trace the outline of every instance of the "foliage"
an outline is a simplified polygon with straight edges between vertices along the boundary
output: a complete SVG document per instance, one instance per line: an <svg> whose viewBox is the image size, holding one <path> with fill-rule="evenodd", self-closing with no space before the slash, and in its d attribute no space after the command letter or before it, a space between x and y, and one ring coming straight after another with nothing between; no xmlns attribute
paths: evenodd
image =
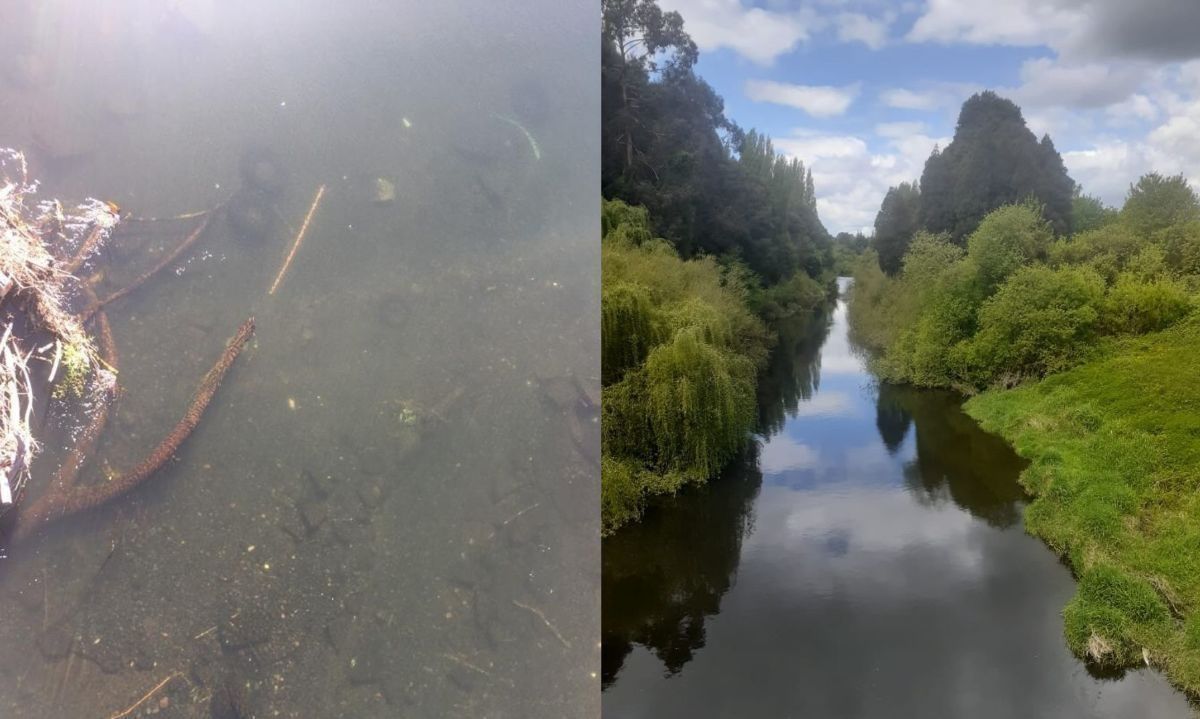
<svg viewBox="0 0 1200 719"><path fill-rule="evenodd" d="M834 237L832 244L832 253L833 259L831 269L833 274L838 277L852 275L858 258L870 245L870 240L860 232L853 234L846 232L842 232Z"/></svg>
<svg viewBox="0 0 1200 719"><path fill-rule="evenodd" d="M1034 197L1042 209L1042 214L1055 233L1066 234L1071 230L1075 184L1067 174L1059 154L1047 135L1039 141L1027 128L1020 109L1012 102L986 90L969 98L961 109L953 141L942 151L935 150L926 163L920 182L920 225L931 232L948 232L957 243L973 232L985 216L994 209Z"/></svg>
<svg viewBox="0 0 1200 719"><path fill-rule="evenodd" d="M1051 238L1050 228L1034 205L1022 204L999 208L987 215L967 241L968 253L975 266L980 285L985 295L991 294L1006 278L1023 265L1045 257Z"/></svg>
<svg viewBox="0 0 1200 719"><path fill-rule="evenodd" d="M1072 199L1071 224L1073 231L1080 232L1097 229L1106 225L1115 220L1119 214L1117 210L1106 205L1098 198L1081 192L1077 189L1076 193Z"/></svg>
<svg viewBox="0 0 1200 719"><path fill-rule="evenodd" d="M965 256L946 236L918 233L903 258L901 271L892 278L859 262L850 305L850 318L854 339L873 352L873 366L883 379L900 383L951 387L970 392L993 385L1009 385L1062 370L1085 360L1104 336L1145 333L1162 329L1186 316L1196 304L1200 285L1200 221L1186 220L1148 232L1144 212L1123 210L1119 216L1098 227L1056 241L1039 205L1027 201L991 211L967 240ZM1159 180L1140 181L1144 198L1161 186ZM1170 194L1180 195L1178 183L1170 183Z"/></svg>
<svg viewBox="0 0 1200 719"><path fill-rule="evenodd" d="M888 189L874 223L874 235L872 244L878 254L881 269L889 275L894 275L900 270L904 255L908 247L919 227L920 192L914 184L902 183L898 186Z"/></svg>
<svg viewBox="0 0 1200 719"><path fill-rule="evenodd" d="M772 324L789 317L810 312L823 304L828 296L827 289L803 272L797 272L790 279L751 293L749 300L750 306L758 316Z"/></svg>
<svg viewBox="0 0 1200 719"><path fill-rule="evenodd" d="M75 399L81 398L84 394L87 383L92 374L93 362L91 351L89 347L80 347L76 344L64 343L60 363L60 370L61 374L55 383L51 393L53 398L58 399L70 398Z"/></svg>
<svg viewBox="0 0 1200 719"><path fill-rule="evenodd" d="M1143 237L1177 224L1200 220L1200 200L1183 175L1165 177L1155 171L1142 176L1137 183L1131 186L1124 206L1121 212L1122 220Z"/></svg>
<svg viewBox="0 0 1200 719"><path fill-rule="evenodd" d="M1040 265L1019 268L980 308L978 322L978 330L967 348L969 368L968 384L979 386L997 378L1010 385L1026 376L1040 376L1067 368L1086 355L1098 336L1099 307L1104 296L1105 286L1099 275L1087 268L1068 267L1053 269Z"/></svg>
<svg viewBox="0 0 1200 719"><path fill-rule="evenodd" d="M778 156L768 138L755 132L744 132L725 116L723 99L692 70L696 50L676 13L661 13L651 0L607 0L603 4L603 38L601 64L601 183L603 196L648 208L653 235L665 238L685 259L706 255L738 257L768 284L789 280L798 270L818 279L833 262L831 239L817 216L811 172L798 160ZM669 59L666 63L652 64L659 56Z"/></svg>
<svg viewBox="0 0 1200 719"><path fill-rule="evenodd" d="M1195 352L1200 343L1200 317L1194 314L1159 333L1126 338L1107 346L1102 355L1073 369L1014 390L988 392L969 401L965 408L989 430L1001 433L1031 463L1020 480L1036 497L1026 510L1026 527L1068 560L1080 577L1078 591L1064 612L1066 637L1074 653L1104 667L1119 668L1140 665L1146 659L1164 670L1172 681L1193 695L1200 693L1200 468L1199 386L1195 381Z"/></svg>
<svg viewBox="0 0 1200 719"><path fill-rule="evenodd" d="M617 282L602 290L601 336L602 340L602 384L607 385L619 380L626 371L639 365L645 360L661 332L648 288L639 284L627 282Z"/></svg>
<svg viewBox="0 0 1200 719"><path fill-rule="evenodd" d="M602 213L606 234L602 241L602 450L602 521L605 534L640 516L648 496L673 492L685 484L703 481L712 476L743 447L756 419L756 372L765 360L770 339L765 326L749 309L753 276L739 262L723 266L708 256L684 261L665 241L647 238L650 220L647 214L615 200L605 201ZM800 273L797 286L807 291L817 283Z"/></svg>
<svg viewBox="0 0 1200 719"><path fill-rule="evenodd" d="M1105 297L1101 310L1101 326L1111 334L1129 333L1138 334L1164 329L1188 314L1192 308L1193 302L1185 288L1177 281L1170 278L1146 279L1133 272L1121 275Z"/></svg>

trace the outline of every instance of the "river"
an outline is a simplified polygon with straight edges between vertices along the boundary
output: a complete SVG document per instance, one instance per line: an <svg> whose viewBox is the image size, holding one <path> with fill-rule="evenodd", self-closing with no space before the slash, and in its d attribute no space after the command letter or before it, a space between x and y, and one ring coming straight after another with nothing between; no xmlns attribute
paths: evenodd
<svg viewBox="0 0 1200 719"><path fill-rule="evenodd" d="M147 221L224 205L192 248L132 294L105 307L120 354L120 399L80 484L136 466L184 414L192 392L241 322L253 314L258 327L198 425L171 462L133 493L13 543L0 533L0 716L9 719L158 716L162 719L596 716L599 712L599 486L594 397L599 390L598 95L592 82L599 45L594 7L546 0L518 4L180 0L6 2L0 23L0 146L25 150L42 198L112 200L131 216L84 269L103 297L126 285L198 226L200 218ZM78 428L55 404L38 422L46 450L33 464L32 492L42 491ZM268 293L321 185L327 188L278 292Z"/></svg>
<svg viewBox="0 0 1200 719"><path fill-rule="evenodd" d="M706 487L684 492L604 543L602 612L604 708L605 717L973 717L1189 717L1188 702L1158 674L1147 670L1098 677L1067 651L1060 612L1075 588L1072 576L1047 547L1022 531L1023 493L1016 480L1023 463L1000 439L982 432L951 394L878 384L851 342L844 299L832 312L786 330L760 388L760 446Z"/></svg>

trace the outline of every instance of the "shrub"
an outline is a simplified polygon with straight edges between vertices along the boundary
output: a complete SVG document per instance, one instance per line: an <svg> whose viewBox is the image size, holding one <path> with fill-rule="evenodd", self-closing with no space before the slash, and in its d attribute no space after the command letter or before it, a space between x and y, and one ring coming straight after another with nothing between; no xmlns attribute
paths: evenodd
<svg viewBox="0 0 1200 719"><path fill-rule="evenodd" d="M1185 316L1191 309L1192 301L1185 288L1176 281L1164 277L1150 281L1139 278L1130 272L1121 276L1105 297L1101 309L1101 326L1106 332L1139 334L1163 329Z"/></svg>
<svg viewBox="0 0 1200 719"><path fill-rule="evenodd" d="M1053 236L1050 227L1037 208L1026 203L999 208L988 215L968 239L968 257L976 268L980 284L985 296L990 294L996 287L1021 266L1036 259L1044 259Z"/></svg>
<svg viewBox="0 0 1200 719"><path fill-rule="evenodd" d="M1054 270L1044 266L1029 266L1015 272L980 309L979 329L967 353L971 380L979 386L999 377L1009 382L1028 376L1039 376L1064 369L1078 362L1087 355L1097 335L1100 304L1104 296L1104 282L1096 273L1085 268L1066 267Z"/></svg>

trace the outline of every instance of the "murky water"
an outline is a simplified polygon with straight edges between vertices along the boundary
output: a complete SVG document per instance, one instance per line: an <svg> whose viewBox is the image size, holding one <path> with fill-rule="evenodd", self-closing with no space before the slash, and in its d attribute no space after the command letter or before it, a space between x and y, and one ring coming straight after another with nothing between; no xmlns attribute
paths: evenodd
<svg viewBox="0 0 1200 719"><path fill-rule="evenodd" d="M241 321L255 315L258 331L176 460L131 495L8 547L0 572L0 716L16 718L114 716L155 690L127 716L201 717L590 716L598 715L598 482L593 415L599 383L597 208L598 99L590 83L597 49L594 10L580 3L219 2L62 2L6 4L0 30L0 145L27 149L46 197L111 199L136 216L166 216L223 205L195 247L137 291L107 307L119 349L122 396L83 482L102 481L103 468L128 469L150 451L182 415L194 388ZM199 223L192 220L125 223L92 265L102 295L128 284ZM48 447L34 474L54 471L71 426L51 408L45 426ZM267 293L320 185L327 188L293 263L274 296Z"/></svg>
<svg viewBox="0 0 1200 719"><path fill-rule="evenodd" d="M1060 611L1074 589L1070 573L1043 544L1022 532L1019 460L1000 439L981 432L952 395L876 384L849 343L843 302L830 317L789 329L765 380L762 423L768 436L760 449L703 490L687 492L603 544L603 712L610 717L1189 717L1188 704L1159 674L1137 671L1117 677L1094 677L1065 648Z"/></svg>

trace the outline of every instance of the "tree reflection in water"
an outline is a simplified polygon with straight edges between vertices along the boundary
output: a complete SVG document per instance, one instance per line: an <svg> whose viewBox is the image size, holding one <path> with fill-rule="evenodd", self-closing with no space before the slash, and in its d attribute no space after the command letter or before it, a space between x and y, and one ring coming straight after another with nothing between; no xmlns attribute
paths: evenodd
<svg viewBox="0 0 1200 719"><path fill-rule="evenodd" d="M752 508L762 482L756 450L752 447L721 476L703 487L690 489L667 501L639 523L604 541L602 559L602 687L608 687L615 679L634 644L641 644L653 652L664 664L668 674L677 674L705 642L704 621L719 611L721 598L734 585L743 540L753 529Z"/></svg>
<svg viewBox="0 0 1200 719"><path fill-rule="evenodd" d="M819 311L785 319L773 325L779 338L767 366L760 375L758 387L758 433L766 438L780 432L790 416L795 416L801 401L809 400L820 386L821 349L829 333L832 319L829 312Z"/></svg>
<svg viewBox="0 0 1200 719"><path fill-rule="evenodd" d="M920 503L931 505L949 498L958 506L994 527L1001 528L1012 526L1018 522L1025 497L1019 485L1013 481L1025 464L1000 437L985 432L961 410L962 397L956 393L885 384L878 387L877 423L882 441L894 455L908 432L909 421L915 426L915 455L904 467L905 482Z"/></svg>

